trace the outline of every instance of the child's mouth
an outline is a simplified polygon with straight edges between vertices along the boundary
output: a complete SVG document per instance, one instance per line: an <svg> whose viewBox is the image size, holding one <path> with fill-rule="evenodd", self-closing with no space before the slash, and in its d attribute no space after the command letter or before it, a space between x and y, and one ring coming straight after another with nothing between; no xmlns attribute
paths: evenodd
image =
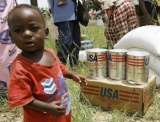
<svg viewBox="0 0 160 122"><path fill-rule="evenodd" d="M34 42L33 42L29 41L31 42L26 42L26 46L29 47L30 47L34 46Z"/></svg>

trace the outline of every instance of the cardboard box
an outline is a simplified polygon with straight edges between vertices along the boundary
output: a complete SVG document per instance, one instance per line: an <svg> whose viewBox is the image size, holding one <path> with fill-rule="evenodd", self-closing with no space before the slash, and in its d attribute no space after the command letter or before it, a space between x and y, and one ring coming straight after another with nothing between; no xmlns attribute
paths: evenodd
<svg viewBox="0 0 160 122"><path fill-rule="evenodd" d="M131 85L126 82L127 81L122 81L112 80L108 78L99 80L87 79L87 86L83 86L82 88L82 92L87 100L93 105L97 106L101 106L103 109L108 110L118 110L128 112L129 114L133 114L136 112L137 112L142 115L146 112L153 101L155 97L156 93L156 77L154 76L150 76L147 84L143 85Z"/></svg>

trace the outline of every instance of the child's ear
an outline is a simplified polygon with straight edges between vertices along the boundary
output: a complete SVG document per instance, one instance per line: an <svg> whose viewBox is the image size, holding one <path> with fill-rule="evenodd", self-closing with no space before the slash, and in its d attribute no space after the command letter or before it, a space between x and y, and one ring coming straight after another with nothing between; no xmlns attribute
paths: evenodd
<svg viewBox="0 0 160 122"><path fill-rule="evenodd" d="M45 30L45 35L46 33L45 39L47 39L49 34L49 31L48 26Z"/></svg>
<svg viewBox="0 0 160 122"><path fill-rule="evenodd" d="M12 37L10 32L9 30L9 35L13 44L14 44L14 40L12 40Z"/></svg>

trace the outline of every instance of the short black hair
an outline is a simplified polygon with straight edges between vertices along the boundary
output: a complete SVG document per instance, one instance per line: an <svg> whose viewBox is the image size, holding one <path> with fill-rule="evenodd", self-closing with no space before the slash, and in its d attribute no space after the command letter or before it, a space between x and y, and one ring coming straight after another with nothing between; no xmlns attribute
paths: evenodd
<svg viewBox="0 0 160 122"><path fill-rule="evenodd" d="M40 9L32 5L25 4L21 4L16 6L9 12L7 20L9 27L11 22L10 21L10 17L15 10L18 9L23 8L27 8L35 10L41 15L42 19L43 22L45 27L46 27L46 24L44 16L40 10Z"/></svg>

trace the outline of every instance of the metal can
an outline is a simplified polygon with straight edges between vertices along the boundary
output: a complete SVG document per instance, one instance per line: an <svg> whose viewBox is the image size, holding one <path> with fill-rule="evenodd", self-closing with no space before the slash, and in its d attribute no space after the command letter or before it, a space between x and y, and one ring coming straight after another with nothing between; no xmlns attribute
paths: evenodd
<svg viewBox="0 0 160 122"><path fill-rule="evenodd" d="M88 73L88 77L94 79L99 79L107 77L107 49L93 48L94 49L89 49L85 52L87 52L87 61Z"/></svg>
<svg viewBox="0 0 160 122"><path fill-rule="evenodd" d="M127 82L131 84L144 84L148 82L149 70L149 64L150 54L146 52L138 51L130 51L132 52L128 52L127 55L127 73L126 71L127 77Z"/></svg>
<svg viewBox="0 0 160 122"><path fill-rule="evenodd" d="M108 72L109 78L116 80L124 80L126 77L126 72L125 74L126 70L126 56L127 50L123 49L111 49L113 50L109 50L108 63Z"/></svg>
<svg viewBox="0 0 160 122"><path fill-rule="evenodd" d="M86 41L81 41L81 50L84 50L93 48L93 42L89 40L84 40Z"/></svg>

